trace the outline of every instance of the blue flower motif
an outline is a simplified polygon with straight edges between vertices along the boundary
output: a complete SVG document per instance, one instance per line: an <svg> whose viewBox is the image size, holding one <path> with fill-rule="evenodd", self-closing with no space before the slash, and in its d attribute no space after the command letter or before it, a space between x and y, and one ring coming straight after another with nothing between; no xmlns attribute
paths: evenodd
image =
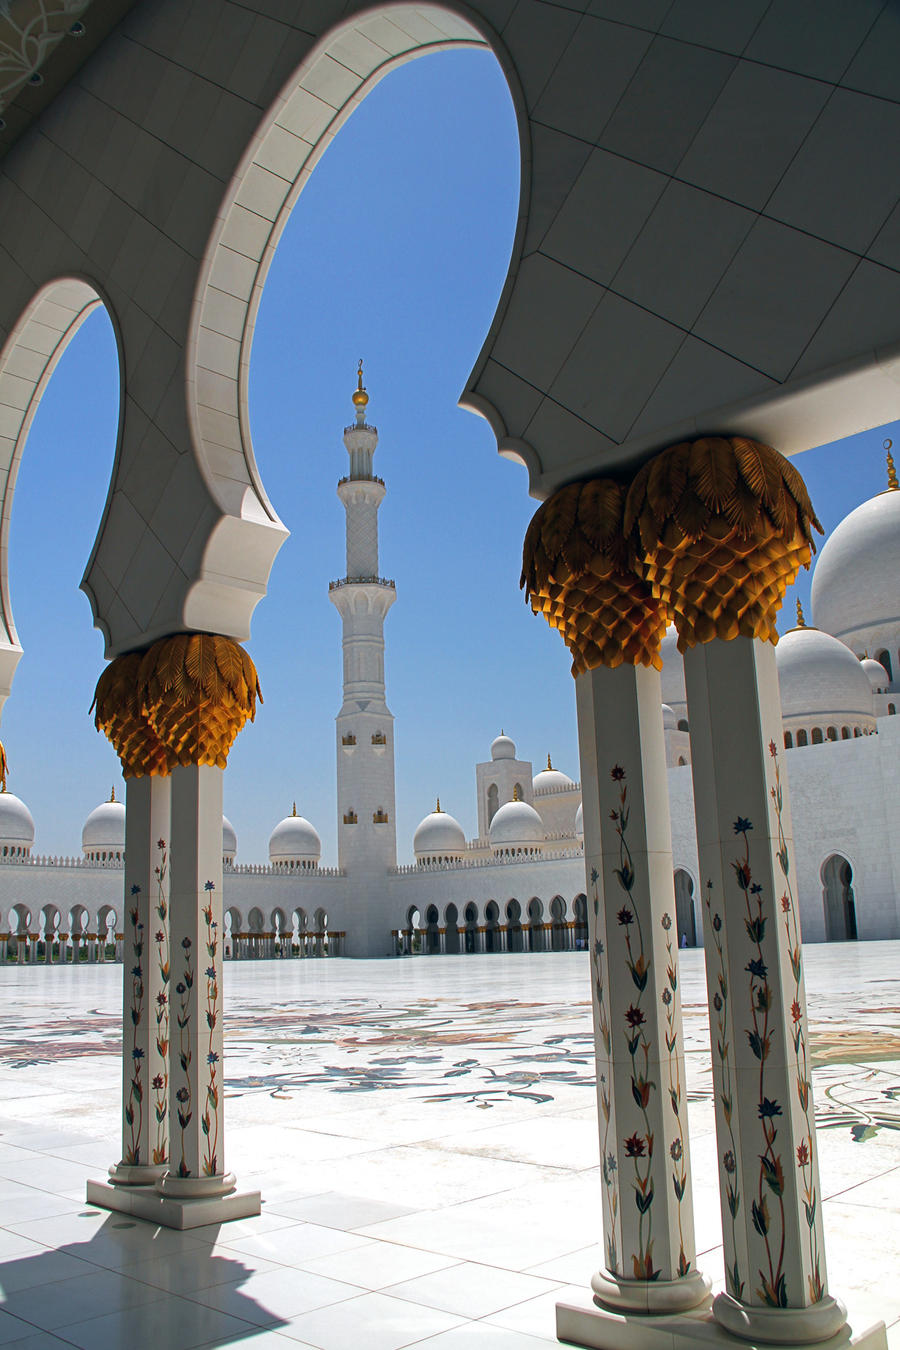
<svg viewBox="0 0 900 1350"><path fill-rule="evenodd" d="M136 884L131 885L130 893L133 895L137 895L141 893L141 887Z"/></svg>
<svg viewBox="0 0 900 1350"><path fill-rule="evenodd" d="M782 1109L778 1103L765 1097L764 1097L758 1108L759 1119L771 1118L782 1114Z"/></svg>
<svg viewBox="0 0 900 1350"><path fill-rule="evenodd" d="M211 880L207 880L204 887L205 891L210 892L215 890L215 883Z"/></svg>
<svg viewBox="0 0 900 1350"><path fill-rule="evenodd" d="M610 1152L607 1156L607 1167L610 1172L615 1172L617 1169L617 1160L614 1154Z"/></svg>
<svg viewBox="0 0 900 1350"><path fill-rule="evenodd" d="M758 959L752 959L745 968L748 973L760 979L765 979L767 975L767 967L764 962Z"/></svg>
<svg viewBox="0 0 900 1350"><path fill-rule="evenodd" d="M144 1056L144 1052L142 1048L138 1047L134 1047L132 1051L132 1056L134 1060L141 1060Z"/></svg>
<svg viewBox="0 0 900 1350"><path fill-rule="evenodd" d="M212 1065L218 1062L219 1058L218 1054L214 1052L210 1052L207 1057L207 1061L208 1065Z"/></svg>
<svg viewBox="0 0 900 1350"><path fill-rule="evenodd" d="M758 883L755 883L750 886L750 890L751 894L760 894L762 891L762 885Z"/></svg>
<svg viewBox="0 0 900 1350"><path fill-rule="evenodd" d="M131 972L134 977L138 978L142 977L142 969L140 965L138 965L132 968Z"/></svg>
<svg viewBox="0 0 900 1350"><path fill-rule="evenodd" d="M753 827L751 822L747 819L742 817L738 817L734 824L734 833L737 834L745 833L751 831Z"/></svg>
<svg viewBox="0 0 900 1350"><path fill-rule="evenodd" d="M216 972L215 968L211 966L207 968L205 972L208 978L213 979L216 977Z"/></svg>

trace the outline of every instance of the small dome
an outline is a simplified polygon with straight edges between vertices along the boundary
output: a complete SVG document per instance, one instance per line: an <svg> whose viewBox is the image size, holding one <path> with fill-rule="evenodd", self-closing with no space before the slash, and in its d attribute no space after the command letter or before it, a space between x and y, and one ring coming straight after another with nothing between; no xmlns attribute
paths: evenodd
<svg viewBox="0 0 900 1350"><path fill-rule="evenodd" d="M125 846L125 821L126 813L124 804L115 800L114 791L111 799L98 805L89 815L85 821L82 833L82 850L88 857L100 854L123 855Z"/></svg>
<svg viewBox="0 0 900 1350"><path fill-rule="evenodd" d="M663 723L665 730L677 730L677 719L673 708L668 704L664 702L662 705Z"/></svg>
<svg viewBox="0 0 900 1350"><path fill-rule="evenodd" d="M583 815L583 804L579 804L575 817L574 832L578 842L583 844L584 840Z"/></svg>
<svg viewBox="0 0 900 1350"><path fill-rule="evenodd" d="M828 720L838 723L850 719L864 719L869 726L874 722L874 711L872 689L867 674L854 654L837 638L811 627L797 627L782 636L775 648L783 717Z"/></svg>
<svg viewBox="0 0 900 1350"><path fill-rule="evenodd" d="M663 702L669 705L677 705L686 703L686 693L683 658L677 647L677 632L674 625L669 625L662 640L660 650L663 663L661 674L661 690Z"/></svg>
<svg viewBox="0 0 900 1350"><path fill-rule="evenodd" d="M862 669L866 674L869 680L873 693L884 693L888 691L890 679L883 665L872 658L866 657L860 663Z"/></svg>
<svg viewBox="0 0 900 1350"><path fill-rule="evenodd" d="M451 815L441 810L438 798L437 808L420 822L414 834L413 847L417 862L440 860L460 857L464 853L466 843L464 831L458 821Z"/></svg>
<svg viewBox="0 0 900 1350"><path fill-rule="evenodd" d="M876 650L882 645L897 649L900 632L900 612L897 595L897 578L900 573L900 490L890 489L863 503L840 522L822 547L813 575L811 593L813 617L817 627L839 638L857 653Z"/></svg>
<svg viewBox="0 0 900 1350"><path fill-rule="evenodd" d="M28 853L33 845L35 830L34 821L26 804L13 794L3 790L0 794L0 849L8 854L11 851Z"/></svg>
<svg viewBox="0 0 900 1350"><path fill-rule="evenodd" d="M492 742L491 749L491 756L492 760L510 759L516 759L516 746L513 740L502 733Z"/></svg>
<svg viewBox="0 0 900 1350"><path fill-rule="evenodd" d="M308 866L318 864L321 854L321 840L314 826L306 818L296 813L296 802L293 807L293 813L278 823L269 838L269 859L272 864L282 864Z"/></svg>
<svg viewBox="0 0 900 1350"><path fill-rule="evenodd" d="M233 826L226 816L223 815L222 821L223 835L222 850L223 854L223 858L229 861L233 861L237 850L237 842L236 833Z"/></svg>
<svg viewBox="0 0 900 1350"><path fill-rule="evenodd" d="M496 851L509 851L532 850L543 845L545 831L540 815L532 806L525 802L515 800L505 804L498 809L491 822L489 836L491 847Z"/></svg>
<svg viewBox="0 0 900 1350"><path fill-rule="evenodd" d="M559 770L553 769L549 753L547 759L547 768L533 777L533 791L538 792L545 792L549 790L561 791L574 789L575 785L572 779L567 775Z"/></svg>

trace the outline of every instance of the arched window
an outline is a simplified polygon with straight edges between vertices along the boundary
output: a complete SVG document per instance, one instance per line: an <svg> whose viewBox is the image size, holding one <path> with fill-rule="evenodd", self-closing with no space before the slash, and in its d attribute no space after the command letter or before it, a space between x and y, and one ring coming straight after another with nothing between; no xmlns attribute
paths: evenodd
<svg viewBox="0 0 900 1350"><path fill-rule="evenodd" d="M684 869L678 868L674 874L676 913L677 943L679 947L686 946L693 947L697 946L696 923L693 895L694 891L693 880Z"/></svg>
<svg viewBox="0 0 900 1350"><path fill-rule="evenodd" d="M498 786L494 783L489 785L487 793L487 822L489 827L498 808L499 804Z"/></svg>
<svg viewBox="0 0 900 1350"><path fill-rule="evenodd" d="M797 733L797 744L798 748L808 746L808 741L807 733L804 729L800 729Z"/></svg>
<svg viewBox="0 0 900 1350"><path fill-rule="evenodd" d="M683 718L678 720L677 725L677 730L685 732L689 732L689 724L688 720Z"/></svg>
<svg viewBox="0 0 900 1350"><path fill-rule="evenodd" d="M853 734L855 739L861 735L860 727L854 727Z"/></svg>
<svg viewBox="0 0 900 1350"><path fill-rule="evenodd" d="M841 738L845 740L851 738L851 732L849 726L843 726L841 729Z"/></svg>
<svg viewBox="0 0 900 1350"><path fill-rule="evenodd" d="M458 910L455 904L451 903L445 909L445 953L460 955L459 917Z"/></svg>
<svg viewBox="0 0 900 1350"><path fill-rule="evenodd" d="M823 744L823 736L821 728L817 727L812 729L812 745Z"/></svg>
<svg viewBox="0 0 900 1350"><path fill-rule="evenodd" d="M516 783L514 786L514 797L523 802L525 798L522 787L520 783Z"/></svg>
<svg viewBox="0 0 900 1350"><path fill-rule="evenodd" d="M886 670L890 681L893 681L893 673L890 653L885 649L876 653L875 658Z"/></svg>
<svg viewBox="0 0 900 1350"><path fill-rule="evenodd" d="M894 703L888 703L888 715L896 715L896 708Z"/></svg>
<svg viewBox="0 0 900 1350"><path fill-rule="evenodd" d="M575 924L574 929L575 950L586 950L588 942L587 911L586 907L587 903L585 894L579 894L574 898L573 907Z"/></svg>
<svg viewBox="0 0 900 1350"><path fill-rule="evenodd" d="M826 733L827 739L830 741L836 741L838 737L837 729L833 726L828 726Z"/></svg>
<svg viewBox="0 0 900 1350"><path fill-rule="evenodd" d="M791 732L787 731L784 734L784 743L785 749L789 749L793 747L793 738Z"/></svg>
<svg viewBox="0 0 900 1350"><path fill-rule="evenodd" d="M683 756L678 756L678 766L680 767L686 765L686 761Z"/></svg>

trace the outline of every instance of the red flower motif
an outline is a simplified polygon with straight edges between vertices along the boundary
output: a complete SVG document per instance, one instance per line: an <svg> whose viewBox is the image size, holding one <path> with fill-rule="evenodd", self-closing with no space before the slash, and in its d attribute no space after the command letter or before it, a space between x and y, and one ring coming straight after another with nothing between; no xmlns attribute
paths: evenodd
<svg viewBox="0 0 900 1350"><path fill-rule="evenodd" d="M792 1003L791 1008L792 1019L795 1024L799 1022L802 1014L802 1010L796 998Z"/></svg>
<svg viewBox="0 0 900 1350"><path fill-rule="evenodd" d="M611 771L611 776L614 781L622 781L625 777L625 769L619 765L615 765Z"/></svg>
<svg viewBox="0 0 900 1350"><path fill-rule="evenodd" d="M798 1166L803 1167L807 1166L809 1162L809 1152L807 1143L805 1140L797 1146L797 1154Z"/></svg>
<svg viewBox="0 0 900 1350"><path fill-rule="evenodd" d="M638 1007L630 1006L624 1015L630 1027L635 1028L641 1025L646 1021L643 1013Z"/></svg>
<svg viewBox="0 0 900 1350"><path fill-rule="evenodd" d="M781 898L781 905L783 912L787 913L791 907L791 903L788 895L785 893Z"/></svg>
<svg viewBox="0 0 900 1350"><path fill-rule="evenodd" d="M778 751L777 746L774 740L770 740L769 745L769 752L771 757L776 758Z"/></svg>
<svg viewBox="0 0 900 1350"><path fill-rule="evenodd" d="M645 1156L645 1147L643 1137L635 1133L624 1141L626 1156L636 1158Z"/></svg>

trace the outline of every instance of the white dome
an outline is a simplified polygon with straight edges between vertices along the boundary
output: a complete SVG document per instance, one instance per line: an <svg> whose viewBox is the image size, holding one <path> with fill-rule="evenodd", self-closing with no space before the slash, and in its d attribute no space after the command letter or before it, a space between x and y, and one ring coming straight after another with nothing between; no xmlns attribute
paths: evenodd
<svg viewBox="0 0 900 1350"><path fill-rule="evenodd" d="M516 746L513 740L502 733L492 742L491 749L491 756L492 760L508 759L516 759Z"/></svg>
<svg viewBox="0 0 900 1350"><path fill-rule="evenodd" d="M438 802L438 808L426 816L419 824L414 834L413 847L417 862L432 859L458 858L464 852L466 840L464 832L458 821L451 815L441 810Z"/></svg>
<svg viewBox="0 0 900 1350"><path fill-rule="evenodd" d="M317 864L321 855L321 840L314 826L304 817L296 814L296 805L294 805L293 814L285 818L277 824L269 838L269 859L272 864Z"/></svg>
<svg viewBox="0 0 900 1350"><path fill-rule="evenodd" d="M891 648L895 658L900 639L900 589L896 583L900 572L900 490L888 490L857 507L835 529L823 546L814 571L811 591L813 618L818 628L839 638L858 654L884 646Z"/></svg>
<svg viewBox="0 0 900 1350"><path fill-rule="evenodd" d="M13 849L27 852L33 846L35 830L34 821L28 808L23 801L9 791L2 791L0 795L0 848L8 850Z"/></svg>
<svg viewBox="0 0 900 1350"><path fill-rule="evenodd" d="M890 683L890 679L883 665L874 659L866 657L860 663L861 667L868 677L873 692L878 693L887 692Z"/></svg>
<svg viewBox="0 0 900 1350"><path fill-rule="evenodd" d="M582 844L584 840L583 813L583 804L579 804L575 818L574 832L577 839Z"/></svg>
<svg viewBox="0 0 900 1350"><path fill-rule="evenodd" d="M125 821L126 813L124 804L113 799L102 803L92 810L84 824L82 834L82 848L85 854L90 855L101 853L123 854L125 846Z"/></svg>
<svg viewBox="0 0 900 1350"><path fill-rule="evenodd" d="M674 625L670 625L667 629L660 648L663 664L661 672L661 690L663 702L670 705L677 705L686 703L686 694L683 657L677 648L677 632Z"/></svg>
<svg viewBox="0 0 900 1350"><path fill-rule="evenodd" d="M862 718L870 725L874 717L873 694L867 675L854 655L841 641L812 627L797 627L781 637L775 650L781 696L782 714L785 719L795 718L829 720L836 724Z"/></svg>
<svg viewBox="0 0 900 1350"><path fill-rule="evenodd" d="M548 754L547 763L547 768L533 777L533 790L537 792L573 790L575 786L573 780L566 774L552 767L550 756Z"/></svg>
<svg viewBox="0 0 900 1350"><path fill-rule="evenodd" d="M498 809L491 822L489 833L491 847L496 850L508 850L531 849L544 843L544 827L540 816L534 808L526 802L514 800L505 804Z"/></svg>
<svg viewBox="0 0 900 1350"><path fill-rule="evenodd" d="M223 857L233 862L237 849L237 841L235 829L227 817L223 815L222 822L222 828L223 836L222 847Z"/></svg>
<svg viewBox="0 0 900 1350"><path fill-rule="evenodd" d="M668 704L664 702L662 705L663 725L665 730L677 730L677 719L673 708Z"/></svg>

